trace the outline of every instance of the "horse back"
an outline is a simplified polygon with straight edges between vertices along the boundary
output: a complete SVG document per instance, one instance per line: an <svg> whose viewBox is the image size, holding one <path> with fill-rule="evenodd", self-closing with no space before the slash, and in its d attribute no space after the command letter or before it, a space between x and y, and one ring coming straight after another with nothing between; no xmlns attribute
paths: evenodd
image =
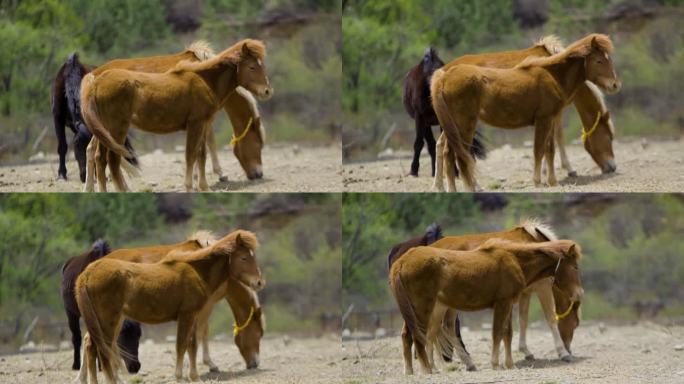
<svg viewBox="0 0 684 384"><path fill-rule="evenodd" d="M93 73L97 76L111 69L125 69L139 72L156 73L165 72L175 67L180 61L199 61L192 52L186 51L174 55L154 56L150 57L127 59L119 59L113 60L93 70Z"/></svg>
<svg viewBox="0 0 684 384"><path fill-rule="evenodd" d="M201 248L197 241L193 240L188 240L183 242L174 244L135 248L123 249L116 250L107 255L107 258L112 259L116 259L130 262L141 263L155 263L160 261L165 256L172 251L176 250L187 251L193 251Z"/></svg>

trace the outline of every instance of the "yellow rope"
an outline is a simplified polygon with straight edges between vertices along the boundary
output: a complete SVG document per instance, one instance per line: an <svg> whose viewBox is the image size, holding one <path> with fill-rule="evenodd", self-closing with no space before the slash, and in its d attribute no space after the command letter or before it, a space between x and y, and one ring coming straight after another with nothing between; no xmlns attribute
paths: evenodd
<svg viewBox="0 0 684 384"><path fill-rule="evenodd" d="M583 143L594 133L598 126L599 120L600 122L601 113L599 110L597 113L596 119L592 127L589 131L585 131L583 125L582 127L582 131L581 140Z"/></svg>
<svg viewBox="0 0 684 384"><path fill-rule="evenodd" d="M245 129L240 135L236 137L234 132L229 145L234 146L245 137L252 125L252 119L250 116L250 118L247 125Z"/></svg>
<svg viewBox="0 0 684 384"><path fill-rule="evenodd" d="M243 331L250 323L253 317L254 311L254 307L252 306L250 310L250 314L249 314L248 318L242 326L240 326L236 323L234 323L233 330L233 336L235 337L239 335L239 333Z"/></svg>
<svg viewBox="0 0 684 384"><path fill-rule="evenodd" d="M567 310L563 313L561 314L557 314L556 312L555 317L556 321L563 319L568 316L573 308L575 302L571 301L569 306Z"/></svg>

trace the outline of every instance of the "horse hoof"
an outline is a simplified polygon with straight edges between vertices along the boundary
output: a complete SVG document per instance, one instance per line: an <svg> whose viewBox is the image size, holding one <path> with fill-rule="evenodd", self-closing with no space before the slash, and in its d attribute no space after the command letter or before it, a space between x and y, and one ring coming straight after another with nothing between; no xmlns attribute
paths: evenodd
<svg viewBox="0 0 684 384"><path fill-rule="evenodd" d="M467 366L466 370L469 371L473 372L476 371L477 371L477 370L476 366L472 365L473 366Z"/></svg>
<svg viewBox="0 0 684 384"><path fill-rule="evenodd" d="M219 372L219 368L216 366L211 366L209 369L210 372L217 372L215 373Z"/></svg>
<svg viewBox="0 0 684 384"><path fill-rule="evenodd" d="M530 361L534 361L535 359L534 355L532 354L530 354L525 356L525 360Z"/></svg>
<svg viewBox="0 0 684 384"><path fill-rule="evenodd" d="M66 176L60 175L59 175L56 180L56 181L61 182L66 182L67 180Z"/></svg>
<svg viewBox="0 0 684 384"><path fill-rule="evenodd" d="M410 172L406 175L409 176L414 177L418 177L418 173L416 172L417 173L411 172Z"/></svg>
<svg viewBox="0 0 684 384"><path fill-rule="evenodd" d="M220 182L226 182L228 181L228 177L226 176L220 176L219 179Z"/></svg>
<svg viewBox="0 0 684 384"><path fill-rule="evenodd" d="M568 173L568 177L577 177L578 175L576 171L572 171Z"/></svg>
<svg viewBox="0 0 684 384"><path fill-rule="evenodd" d="M561 360L568 363L572 362L572 358L571 355L566 355L562 357L561 356Z"/></svg>

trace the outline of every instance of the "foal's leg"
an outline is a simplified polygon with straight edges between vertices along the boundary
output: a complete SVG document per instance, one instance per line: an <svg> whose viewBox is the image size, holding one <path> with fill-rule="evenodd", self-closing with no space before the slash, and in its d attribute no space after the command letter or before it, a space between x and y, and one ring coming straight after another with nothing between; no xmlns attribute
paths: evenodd
<svg viewBox="0 0 684 384"><path fill-rule="evenodd" d="M98 145L98 141L94 135L86 148L86 178L84 187L83 192L94 192L95 164L95 153Z"/></svg>
<svg viewBox="0 0 684 384"><path fill-rule="evenodd" d="M428 331L426 335L427 347L427 354L431 368L436 371L436 366L434 360L434 348L436 343L439 343L438 337L442 331L442 322L447 308L441 305L437 304L434 309L431 316L428 327ZM447 348L451 350L451 343L447 340L445 345L438 344L439 353L442 354Z"/></svg>
<svg viewBox="0 0 684 384"><path fill-rule="evenodd" d="M511 346L512 342L512 314L509 314L504 335L505 362L505 367L509 369L514 367L512 355L512 350Z"/></svg>
<svg viewBox="0 0 684 384"><path fill-rule="evenodd" d="M195 334L197 335L198 341L201 341L202 347L203 363L209 366L210 372L217 372L220 370L212 360L210 356L208 344L208 320L212 312L213 308L213 304L211 305L206 305L200 312L197 317L196 322L196 330Z"/></svg>
<svg viewBox="0 0 684 384"><path fill-rule="evenodd" d="M411 351L413 343L413 337L405 322L403 325L401 334L403 350L404 366L404 371L405 375L413 375L413 371L412 358Z"/></svg>
<svg viewBox="0 0 684 384"><path fill-rule="evenodd" d="M415 136L413 150L414 148L414 154L409 175L418 177L420 155L424 145L424 125L423 120L420 114L416 114L415 119Z"/></svg>
<svg viewBox="0 0 684 384"><path fill-rule="evenodd" d="M535 291L539 299L541 305L548 325L553 337L555 348L562 361L571 362L571 356L565 347L559 332L558 325L555 316L555 301L553 297L552 287L552 283L549 279L545 279Z"/></svg>
<svg viewBox="0 0 684 384"><path fill-rule="evenodd" d="M547 145L545 155L546 162L548 170L548 186L557 186L557 179L556 179L554 163L555 159L555 145L552 132L549 136L547 140ZM560 125L554 120L553 127L554 131L558 130Z"/></svg>
<svg viewBox="0 0 684 384"><path fill-rule="evenodd" d="M199 170L199 182L198 186L200 191L208 191L209 187L208 183L206 179L206 156L207 148L206 141L204 138L200 138L201 142L198 149L198 157L197 162ZM211 130L211 125L208 124L205 130Z"/></svg>
<svg viewBox="0 0 684 384"><path fill-rule="evenodd" d="M213 169L213 173L217 175L220 181L225 181L227 180L223 175L217 152L217 148L215 140L215 136L212 125L207 127L206 136L206 147L210 154Z"/></svg>
<svg viewBox="0 0 684 384"><path fill-rule="evenodd" d="M559 124L554 131L555 140L558 147L560 153L561 163L562 168L568 172L568 176L573 177L577 176L577 172L573 170L568 158L566 151L563 130L561 125Z"/></svg>
<svg viewBox="0 0 684 384"><path fill-rule="evenodd" d="M433 184L432 189L437 192L444 192L444 186L443 182L444 172L443 173L444 166L443 161L444 155L443 153L446 142L446 138L444 133L442 132L439 137L436 144L436 156L435 163L436 167L433 180Z"/></svg>
<svg viewBox="0 0 684 384"><path fill-rule="evenodd" d="M553 125L550 119L537 119L535 123L534 152L534 170L533 181L535 186L537 187L541 186L541 164L544 156L547 151L549 135L552 133Z"/></svg>
<svg viewBox="0 0 684 384"><path fill-rule="evenodd" d="M176 366L175 377L180 380L182 378L183 362L185 353L191 343L191 334L194 332L195 314L182 313L178 316L177 325L176 354ZM194 363L190 361L191 370L190 374L192 377L192 368ZM195 367L195 376L197 373Z"/></svg>
<svg viewBox="0 0 684 384"><path fill-rule="evenodd" d="M185 186L187 192L192 192L193 182L193 171L196 160L197 161L199 146L205 144L202 136L203 125L199 125L196 123L192 123L187 126L186 145L186 163Z"/></svg>
<svg viewBox="0 0 684 384"><path fill-rule="evenodd" d="M118 192L126 192L131 191L127 185L120 166L121 162L121 156L113 151L107 150L107 160L111 174L113 183L115 187Z"/></svg>
<svg viewBox="0 0 684 384"><path fill-rule="evenodd" d="M444 147L443 160L443 165L445 170L447 182L447 192L456 192L457 188L455 183L456 179L455 166L456 162L455 153L449 146L447 142Z"/></svg>
<svg viewBox="0 0 684 384"><path fill-rule="evenodd" d="M492 368L496 370L499 366L499 354L501 341L504 336L511 312L512 305L511 301L505 300L501 300L494 304L492 331L492 339L493 343L491 360Z"/></svg>
<svg viewBox="0 0 684 384"><path fill-rule="evenodd" d="M109 151L103 144L98 144L96 149L96 153L95 157L96 165L97 172L96 172L98 184L99 192L107 192L106 168L107 164L107 156Z"/></svg>
<svg viewBox="0 0 684 384"><path fill-rule="evenodd" d="M518 305L519 311L519 351L524 353L526 360L534 360L534 356L529 350L526 344L526 332L528 324L528 319L530 299L531 295L529 292L522 292Z"/></svg>

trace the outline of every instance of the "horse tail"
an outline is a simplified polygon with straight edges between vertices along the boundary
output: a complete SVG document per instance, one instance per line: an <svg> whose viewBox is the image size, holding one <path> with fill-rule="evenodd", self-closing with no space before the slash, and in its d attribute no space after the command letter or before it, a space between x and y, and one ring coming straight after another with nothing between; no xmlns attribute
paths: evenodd
<svg viewBox="0 0 684 384"><path fill-rule="evenodd" d="M95 345L99 359L103 369L109 377L114 377L112 363L118 366L118 359L112 357L117 355L114 352L105 342L104 337L100 322L89 295L87 287L87 275L82 273L77 281L76 298L78 306L85 323L87 329L92 341Z"/></svg>
<svg viewBox="0 0 684 384"><path fill-rule="evenodd" d="M480 129L478 128L474 137L473 142L470 148L471 155L475 158L483 160L486 159L487 153L487 149L485 145L484 138Z"/></svg>
<svg viewBox="0 0 684 384"><path fill-rule="evenodd" d="M426 241L426 245L429 245L433 243L442 238L443 238L443 235L442 230L440 225L436 223L431 223L426 230L425 237Z"/></svg>
<svg viewBox="0 0 684 384"><path fill-rule="evenodd" d="M454 151L460 172L461 172L463 181L467 188L474 189L475 181L473 176L474 160L471 154L471 145L467 145L464 141L458 127L449 111L444 95L443 85L444 81L445 71L440 69L434 73L431 88L431 93L433 101L433 106L443 131L446 136L448 145L450 150Z"/></svg>
<svg viewBox="0 0 684 384"><path fill-rule="evenodd" d="M124 146L116 142L109 132L104 126L100 119L95 92L97 84L94 74L90 73L83 78L81 85L82 109L83 116L87 124L90 128L93 134L109 149L122 156L132 164L136 156Z"/></svg>
<svg viewBox="0 0 684 384"><path fill-rule="evenodd" d="M426 343L425 327L419 322L412 304L401 278L400 269L399 267L393 273L394 276L391 280L391 288L403 319L410 331L413 337L416 342L425 345Z"/></svg>

